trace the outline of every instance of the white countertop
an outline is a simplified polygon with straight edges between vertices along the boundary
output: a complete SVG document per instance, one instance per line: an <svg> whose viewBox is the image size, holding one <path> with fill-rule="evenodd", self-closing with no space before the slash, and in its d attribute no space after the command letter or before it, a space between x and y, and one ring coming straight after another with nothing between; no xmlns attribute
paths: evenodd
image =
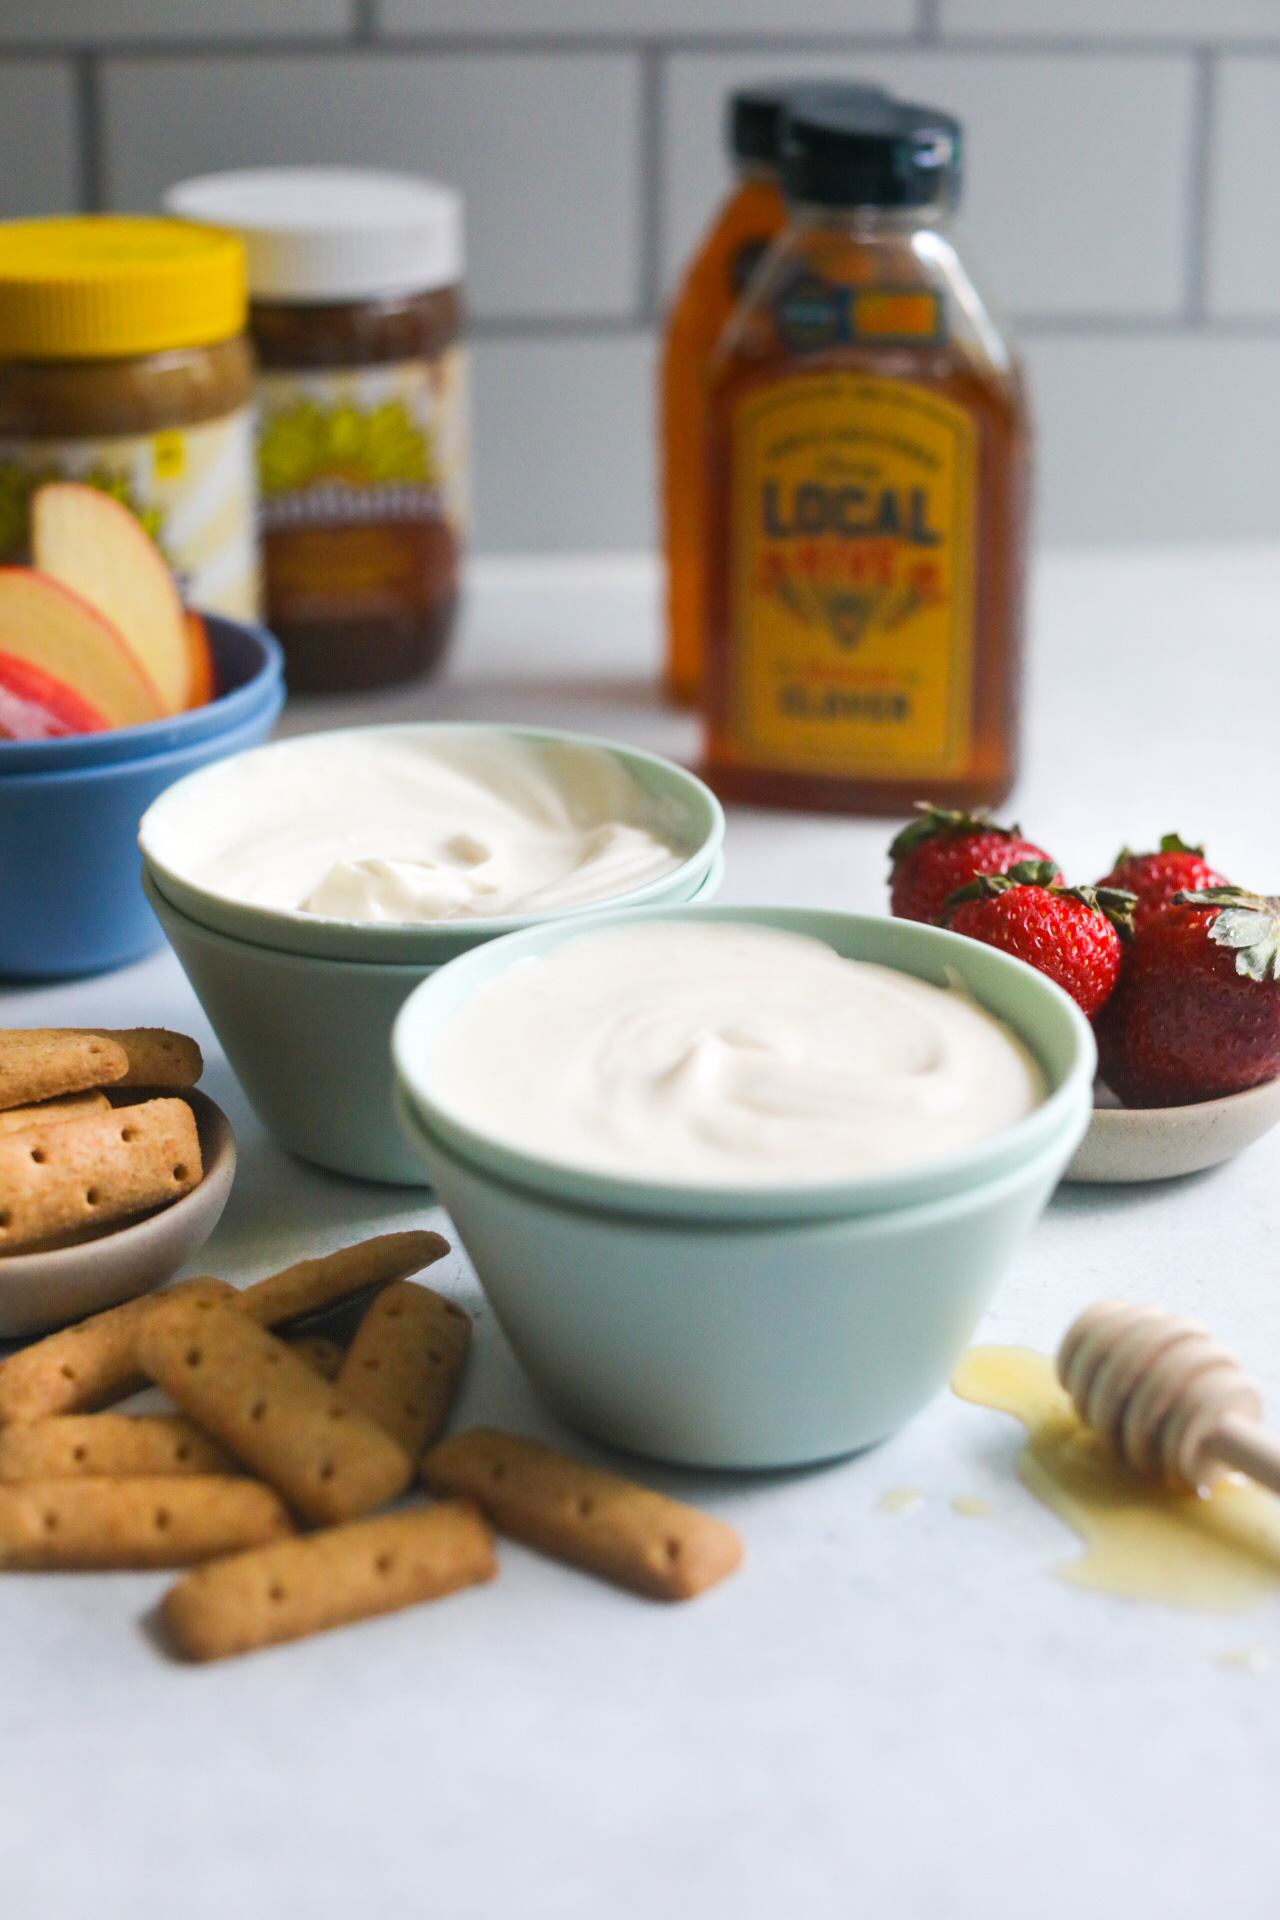
<svg viewBox="0 0 1280 1920"><path fill-rule="evenodd" d="M501 1544L502 1577L488 1589L237 1662L189 1671L162 1658L139 1625L167 1576L5 1576L0 1584L0 1915L13 1920L680 1920L1015 1920L1275 1918L1280 1860L1280 1601L1237 1616L1185 1613L1074 1590L1050 1577L1075 1541L1014 1479L1015 1423L943 1395L892 1442L839 1466L771 1477L651 1476L733 1520L749 1546L741 1574L693 1605L663 1609ZM1037 571L1025 774L1009 813L1082 879L1102 872L1122 840L1139 846L1176 827L1241 882L1280 884L1274 793L1280 676L1280 546L1051 557ZM1118 1291L1203 1314L1263 1381L1280 1423L1280 1131L1222 1171L1140 1191L1063 1188L1008 1276L979 1337L1051 1348L1089 1298ZM283 730L390 717L499 717L568 725L692 758L697 726L656 702L656 576L644 562L481 566L446 678L422 691L299 706ZM415 1193L328 1177L275 1149L250 1113L171 954L93 981L0 994L0 1025L165 1024L196 1033L207 1052L206 1088L232 1116L241 1167L225 1217L197 1266L239 1280L376 1230L447 1223ZM883 909L886 824L737 810L730 815L724 899ZM430 1273L480 1317L459 1415L553 1437L459 1253ZM880 1492L906 1482L927 1495L911 1513L876 1512ZM1269 1673L1223 1666L1226 1652L1269 1651ZM990 1518L957 1517L951 1498L985 1495Z"/></svg>

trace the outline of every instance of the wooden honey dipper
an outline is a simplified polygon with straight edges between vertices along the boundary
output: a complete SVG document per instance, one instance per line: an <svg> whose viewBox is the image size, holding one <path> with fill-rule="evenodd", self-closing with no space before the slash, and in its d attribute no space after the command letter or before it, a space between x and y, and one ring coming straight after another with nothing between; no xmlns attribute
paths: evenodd
<svg viewBox="0 0 1280 1920"><path fill-rule="evenodd" d="M1280 1443L1259 1425L1262 1409L1259 1391L1230 1352L1218 1343L1201 1323L1152 1306L1107 1299L1091 1306L1071 1325L1061 1344L1056 1361L1058 1377L1085 1424L1109 1436L1119 1457L1139 1475L1195 1489L1206 1485L1227 1468L1235 1468L1280 1493Z"/></svg>

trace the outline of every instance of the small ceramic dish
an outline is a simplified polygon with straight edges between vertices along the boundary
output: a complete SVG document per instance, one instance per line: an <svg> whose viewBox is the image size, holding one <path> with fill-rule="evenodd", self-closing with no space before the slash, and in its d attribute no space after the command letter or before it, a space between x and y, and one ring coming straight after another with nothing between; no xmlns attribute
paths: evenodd
<svg viewBox="0 0 1280 1920"><path fill-rule="evenodd" d="M231 1127L219 1106L196 1089L182 1093L195 1115L204 1171L200 1184L183 1198L143 1220L71 1247L0 1257L0 1338L17 1338L45 1333L149 1291L174 1274L210 1237L224 1209L235 1175L236 1149Z"/></svg>
<svg viewBox="0 0 1280 1920"><path fill-rule="evenodd" d="M1066 1170L1064 1180L1075 1183L1119 1184L1153 1182L1201 1171L1219 1165L1259 1140L1280 1121L1280 1078L1218 1100L1166 1108L1136 1109L1096 1104L1086 1134Z"/></svg>
<svg viewBox="0 0 1280 1920"><path fill-rule="evenodd" d="M438 969L431 963L357 962L301 955L237 939L198 923L174 907L150 873L143 873L145 891L245 1093L261 1121L285 1148L332 1171L381 1183L427 1185L422 1159L407 1142L394 1113L390 1036L396 1016L411 992ZM720 885L724 858L718 851L702 881L700 898L710 898Z"/></svg>
<svg viewBox="0 0 1280 1920"><path fill-rule="evenodd" d="M441 751L489 736L564 760L576 754L607 755L621 765L643 795L643 814L635 821L658 834L679 856L679 865L648 883L602 900L530 914L406 924L341 921L313 913L251 904L210 890L186 869L187 848L237 780L237 762L228 760L170 788L142 819L139 838L145 870L164 897L191 921L234 939L316 959L435 967L493 938L555 920L578 918L606 909L685 902L700 892L720 851L724 833L724 813L712 792L690 772L660 757L614 742L557 730L481 723L425 723L310 734L278 742L258 751L282 771L331 751L334 743L385 741L389 746L439 743Z"/></svg>
<svg viewBox="0 0 1280 1920"><path fill-rule="evenodd" d="M999 951L921 923L797 909L689 907L601 917L592 927L666 917L768 925L818 937L847 957L873 960L942 986L952 974L1029 1045L1046 1071L1050 1096L1030 1116L979 1147L903 1174L857 1182L726 1189L603 1176L514 1151L461 1127L432 1096L433 1036L471 992L501 971L572 937L580 929L557 924L493 943L452 963L413 992L396 1022L393 1045L403 1125L452 1217L514 1350L535 1386L570 1422L612 1444L664 1460L713 1468L780 1468L845 1454L882 1439L922 1408L945 1383L1005 1269L1043 1208L1088 1123L1095 1058L1092 1031L1074 1003L1044 976Z"/></svg>

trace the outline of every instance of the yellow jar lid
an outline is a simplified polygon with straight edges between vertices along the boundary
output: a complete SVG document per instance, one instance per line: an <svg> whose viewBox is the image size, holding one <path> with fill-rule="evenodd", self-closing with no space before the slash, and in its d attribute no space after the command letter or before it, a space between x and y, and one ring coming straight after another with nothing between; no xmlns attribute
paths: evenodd
<svg viewBox="0 0 1280 1920"><path fill-rule="evenodd" d="M43 360L125 356L210 344L243 331L247 310L243 245L236 235L167 218L106 215L0 222L0 357Z"/></svg>

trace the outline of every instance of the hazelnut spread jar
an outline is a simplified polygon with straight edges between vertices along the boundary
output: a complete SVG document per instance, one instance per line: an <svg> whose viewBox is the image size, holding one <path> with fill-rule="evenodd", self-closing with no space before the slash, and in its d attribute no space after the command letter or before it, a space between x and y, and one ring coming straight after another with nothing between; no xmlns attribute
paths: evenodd
<svg viewBox="0 0 1280 1920"><path fill-rule="evenodd" d="M251 334L258 357L258 455L268 623L284 645L290 691L342 691L408 679L430 668L444 648L455 613L468 477L465 368L461 344L462 217L458 195L425 181L367 171L296 168L217 175L184 183L165 195L170 210L236 230L248 249Z"/></svg>
<svg viewBox="0 0 1280 1920"><path fill-rule="evenodd" d="M245 335L246 301L243 249L236 238L173 219L91 216L0 223L0 565L29 559L29 497L40 484L57 478L82 481L112 494L133 512L164 553L187 603L240 619L259 614L251 354Z"/></svg>
<svg viewBox="0 0 1280 1920"><path fill-rule="evenodd" d="M946 231L958 187L960 127L946 115L870 93L791 97L780 160L790 216L725 330L712 371L708 434L707 763L711 780L724 794L753 803L893 814L922 796L956 806L998 801L1015 775L1030 433L1019 367Z"/></svg>

